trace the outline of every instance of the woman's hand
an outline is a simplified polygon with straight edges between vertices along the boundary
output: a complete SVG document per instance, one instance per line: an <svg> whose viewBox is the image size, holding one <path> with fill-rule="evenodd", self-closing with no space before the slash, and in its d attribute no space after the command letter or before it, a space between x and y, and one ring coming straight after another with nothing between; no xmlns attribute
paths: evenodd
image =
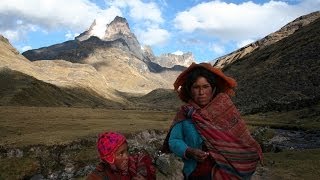
<svg viewBox="0 0 320 180"><path fill-rule="evenodd" d="M208 157L209 153L201 150L200 149L190 148L191 147L187 148L186 152L186 156L189 158L191 158L199 162L202 162Z"/></svg>

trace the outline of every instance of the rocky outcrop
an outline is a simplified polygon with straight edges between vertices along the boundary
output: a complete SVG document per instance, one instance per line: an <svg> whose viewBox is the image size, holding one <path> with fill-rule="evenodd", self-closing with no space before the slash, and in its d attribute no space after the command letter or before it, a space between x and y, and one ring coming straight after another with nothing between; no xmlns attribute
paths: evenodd
<svg viewBox="0 0 320 180"><path fill-rule="evenodd" d="M167 53L169 54L163 54L159 56L155 59L152 61L164 67L171 68L175 66L175 65L179 65L182 66L187 67L193 63L191 62L195 62L195 60L193 54L190 52L179 55L178 55Z"/></svg>
<svg viewBox="0 0 320 180"><path fill-rule="evenodd" d="M143 60L144 58L141 48L141 46L136 37L131 31L129 27L129 25L126 19L118 16L115 17L115 18L110 24L106 25L106 28L104 36L99 38L104 41L114 41L120 39L124 41L127 45L127 49L122 49L126 51L128 50L132 52L139 59ZM83 41L88 39L93 36L99 36L96 34L94 34L94 29L97 24L95 20L88 30L81 34L75 38L76 40Z"/></svg>
<svg viewBox="0 0 320 180"><path fill-rule="evenodd" d="M275 43L289 36L301 28L305 27L306 26L314 21L320 17L320 12L318 11L304 16L302 16L291 22L286 25L279 30L275 32L270 34L264 38L245 46L231 53L221 57L211 62L215 66L219 68L223 68L231 64L241 58L249 54L257 49L260 49Z"/></svg>
<svg viewBox="0 0 320 180"><path fill-rule="evenodd" d="M154 54L152 49L151 46L146 45L142 47L143 52L145 57L149 59L151 62L155 62L156 57L157 58Z"/></svg>
<svg viewBox="0 0 320 180"><path fill-rule="evenodd" d="M169 53L160 55L161 56L155 56L150 46L144 46L143 48L144 56L151 60L150 61L160 65L160 66L164 67L168 69L173 68L176 66L188 67L192 62L196 62L195 61L193 54L191 52L185 53L181 55L177 55Z"/></svg>
<svg viewBox="0 0 320 180"><path fill-rule="evenodd" d="M28 158L31 164L29 167L19 174L15 174L14 178L21 179L64 179L85 178L95 167L99 161L96 154L95 144L96 138L89 138L76 141L67 144L47 146L43 145L36 145L27 147L13 148L0 147L0 159L9 161L14 158L19 159ZM183 179L182 169L183 164L180 158L171 153L169 154L164 154L158 151L160 148L166 135L166 132L153 130L148 130L129 135L127 139L129 147L129 153L135 153L146 152L152 156L157 171L156 178L160 180L170 180ZM258 167L253 179L268 177L265 170ZM14 174L4 174L3 176L7 179L12 179Z"/></svg>
<svg viewBox="0 0 320 180"><path fill-rule="evenodd" d="M74 38L79 41L84 41L88 39L92 36L95 36L99 38L99 36L95 34L94 34L93 30L94 32L94 28L97 24L95 19L94 21L91 25L88 30L85 31L76 37Z"/></svg>

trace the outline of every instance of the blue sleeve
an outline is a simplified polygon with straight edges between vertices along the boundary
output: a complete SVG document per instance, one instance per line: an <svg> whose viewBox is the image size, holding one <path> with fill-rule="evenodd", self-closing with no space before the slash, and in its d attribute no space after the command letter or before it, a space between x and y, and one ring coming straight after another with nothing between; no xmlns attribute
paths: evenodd
<svg viewBox="0 0 320 180"><path fill-rule="evenodd" d="M182 158L184 157L184 154L188 146L185 142L183 138L183 125L180 121L180 123L175 124L171 131L169 139L169 146L170 150L178 156Z"/></svg>

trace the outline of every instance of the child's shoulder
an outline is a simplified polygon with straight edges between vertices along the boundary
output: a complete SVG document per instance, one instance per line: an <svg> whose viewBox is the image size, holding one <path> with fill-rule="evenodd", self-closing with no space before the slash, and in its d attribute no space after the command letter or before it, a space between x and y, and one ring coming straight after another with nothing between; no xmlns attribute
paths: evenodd
<svg viewBox="0 0 320 180"><path fill-rule="evenodd" d="M100 162L92 172L88 175L86 179L89 180L108 180L107 167L105 163L101 162Z"/></svg>

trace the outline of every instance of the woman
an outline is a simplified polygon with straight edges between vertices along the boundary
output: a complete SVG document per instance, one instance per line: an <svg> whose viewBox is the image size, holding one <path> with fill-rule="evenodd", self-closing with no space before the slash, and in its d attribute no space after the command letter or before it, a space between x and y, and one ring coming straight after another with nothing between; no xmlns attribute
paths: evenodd
<svg viewBox="0 0 320 180"><path fill-rule="evenodd" d="M183 159L184 164L183 171L185 179L249 179L254 172L257 165L258 161L262 159L262 152L258 143L253 139L248 130L245 123L241 117L239 112L232 102L229 96L234 94L233 90L236 86L235 80L225 75L218 69L206 63L197 64L193 63L183 72L178 77L174 84L174 88L178 92L180 99L188 104L182 106L177 113L163 146L163 151L167 152L171 151Z"/></svg>
<svg viewBox="0 0 320 180"><path fill-rule="evenodd" d="M108 132L100 134L98 138L97 147L101 161L93 172L87 176L87 180L131 180L129 179L138 180L151 180L155 179L155 169L152 163L151 157L145 154L138 154L133 156L129 156L128 151L128 145L125 137L121 134L114 132Z"/></svg>

